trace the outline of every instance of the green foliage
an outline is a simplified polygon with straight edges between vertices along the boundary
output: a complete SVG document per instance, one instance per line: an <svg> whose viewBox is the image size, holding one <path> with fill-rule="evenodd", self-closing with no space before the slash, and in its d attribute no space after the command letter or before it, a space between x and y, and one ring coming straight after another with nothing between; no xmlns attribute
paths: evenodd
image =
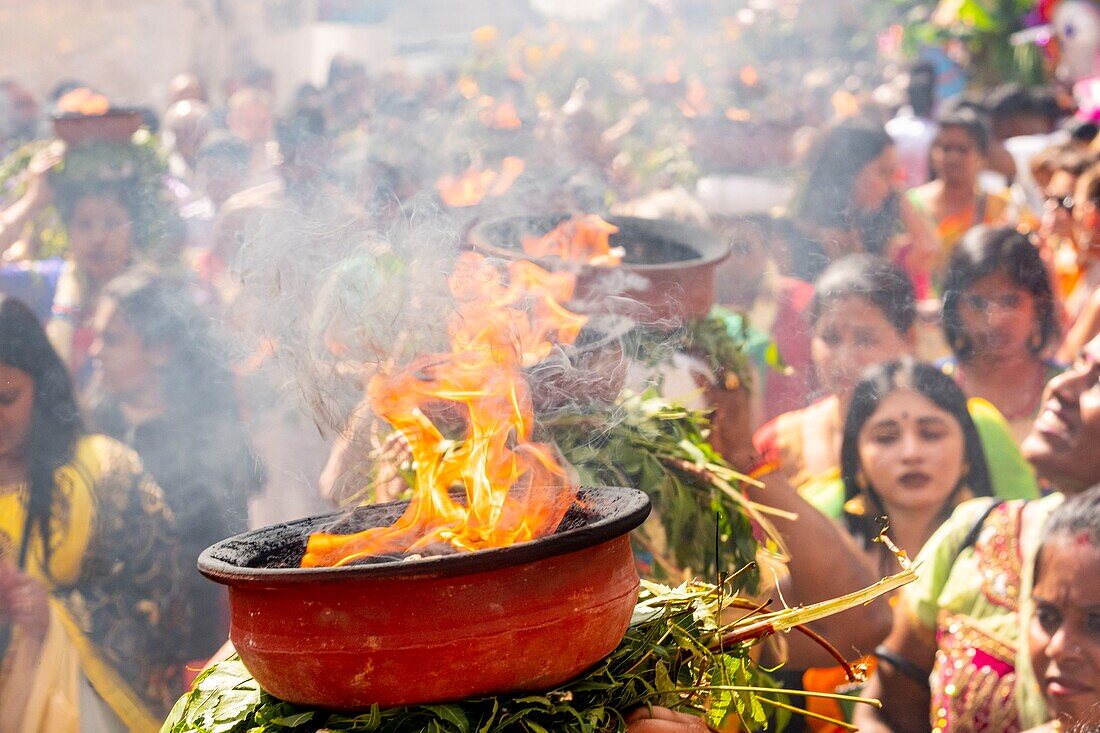
<svg viewBox="0 0 1100 733"><path fill-rule="evenodd" d="M1012 45L1011 35L1024 29L1024 19L1035 4L1035 0L961 0L954 22L944 27L931 23L928 3L915 3L911 0L892 0L898 8L905 11L905 47L911 53L915 53L923 46L938 46L950 41L962 41L970 58L969 69L976 83L984 87L1011 81L1032 85L1044 83L1046 75L1041 52L1034 44Z"/></svg>
<svg viewBox="0 0 1100 733"><path fill-rule="evenodd" d="M302 733L318 731L357 733L607 733L625 730L624 715L638 706L657 705L704 713L714 726L736 717L749 729L774 727L783 720L769 717L766 707L783 710L783 696L769 691L775 688L769 676L751 661L747 652L752 642L738 643L726 652L712 651L724 630L718 616L733 597L714 586L695 583L674 589L645 583L625 638L614 652L580 678L545 693L494 697L445 704L413 706L383 710L376 707L358 714L336 713L284 703L263 692L237 657L219 663L199 677L194 690L179 700L160 733Z"/></svg>
<svg viewBox="0 0 1100 733"><path fill-rule="evenodd" d="M679 579L682 574L713 578L719 570L726 574L737 574L737 582L754 588L757 578L754 562L758 544L736 483L741 479L707 441L708 421L703 412L668 403L654 388L640 394L624 393L609 412L567 413L549 417L543 425L569 462L579 471L581 485L617 485L637 488L649 495L665 537L664 543L673 566L662 565L659 557L653 568L654 577ZM660 552L651 547L638 547L644 555ZM716 558L715 531L721 556Z"/></svg>

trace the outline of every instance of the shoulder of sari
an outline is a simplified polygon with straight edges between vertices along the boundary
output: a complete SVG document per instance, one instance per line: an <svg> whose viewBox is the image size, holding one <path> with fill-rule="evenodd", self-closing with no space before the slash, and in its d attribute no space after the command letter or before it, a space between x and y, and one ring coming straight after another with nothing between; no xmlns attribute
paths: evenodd
<svg viewBox="0 0 1100 733"><path fill-rule="evenodd" d="M906 191L904 195L914 209L924 215L927 215L927 211L924 202L923 198L920 192L921 186L917 186Z"/></svg>
<svg viewBox="0 0 1100 733"><path fill-rule="evenodd" d="M185 637L189 620L182 592L182 564L178 557L179 544L172 518L159 487L142 470L140 460L130 448L106 436L93 435L80 442L74 463L91 481L95 509L92 533L83 562L79 581L65 593L59 595L75 624L99 653L104 665L130 686L149 708L159 712L171 706L175 691L173 676L183 673L177 658L178 640ZM108 692L96 688L109 701Z"/></svg>
<svg viewBox="0 0 1100 733"><path fill-rule="evenodd" d="M970 398L967 402L969 412L977 430L986 462L994 495L1003 499L1033 499L1039 496L1038 484L1033 467L1023 458L1008 423L996 407L982 398Z"/></svg>
<svg viewBox="0 0 1100 733"><path fill-rule="evenodd" d="M1059 492L1027 503L1022 512L1020 542L1022 564L1020 596L1022 600L1019 614L1020 636L1026 639L1027 626L1032 615L1032 604L1031 599L1034 576L1035 558L1038 552L1043 528L1050 514L1065 499ZM1017 654L1016 665L1018 674L1015 694L1022 724L1033 726L1049 719L1045 701L1034 674L1027 644L1021 644Z"/></svg>
<svg viewBox="0 0 1100 733"><path fill-rule="evenodd" d="M807 408L779 414L757 430L753 437L754 448L761 457L761 464L773 470L781 470L788 479L803 472L802 434L801 429Z"/></svg>
<svg viewBox="0 0 1100 733"><path fill-rule="evenodd" d="M827 471L812 477L801 484L798 488L799 495L808 503L823 514L831 519L838 520L849 510L854 510L856 506L849 507L844 498L844 485L841 478L839 465Z"/></svg>
<svg viewBox="0 0 1100 733"><path fill-rule="evenodd" d="M952 514L933 534L922 548L915 561L918 568L918 579L901 590L901 602L905 603L910 615L921 628L928 630L936 629L940 608L939 600L951 576L952 571L976 525L998 500L988 497L982 497L961 503Z"/></svg>
<svg viewBox="0 0 1100 733"><path fill-rule="evenodd" d="M1000 222L1012 206L1012 201L1008 193L1004 191L999 191L995 192L985 192L985 210L982 224L991 225Z"/></svg>

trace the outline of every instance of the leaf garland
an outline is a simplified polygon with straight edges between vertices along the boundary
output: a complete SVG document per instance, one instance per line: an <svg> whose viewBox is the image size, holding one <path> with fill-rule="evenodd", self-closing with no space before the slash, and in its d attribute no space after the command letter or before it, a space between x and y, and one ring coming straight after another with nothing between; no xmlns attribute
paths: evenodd
<svg viewBox="0 0 1100 733"><path fill-rule="evenodd" d="M383 710L376 706L359 714L338 713L284 703L262 691L237 656L214 665L198 677L193 690L177 701L160 733L529 733L621 733L625 728L624 714L640 706L659 705L703 715L715 730L736 722L740 730L782 730L791 713L801 713L852 731L855 726L810 712L789 702L790 695L810 695L882 707L878 701L845 695L781 689L751 658L751 648L770 635L801 628L804 624L865 604L916 579L914 567L905 560L902 571L845 596L801 607L765 612L760 605L738 597L728 582L716 585L693 581L674 588L644 581L625 639L611 654L579 678L545 693L489 697L444 704L410 706Z"/></svg>
<svg viewBox="0 0 1100 733"><path fill-rule="evenodd" d="M583 676L546 693L491 697L446 704L422 705L382 710L376 707L358 714L338 713L284 703L262 691L237 656L215 665L199 677L192 691L179 700L162 729L162 733L302 733L320 731L358 733L608 733L625 730L624 714L640 706L659 705L706 715L711 725L718 726L737 718L746 729L758 729L786 722L786 697L777 691L771 678L748 657L756 638L736 643L726 652L713 651L728 628L721 627L718 617L736 597L709 584L689 583L675 589L645 582L629 628L618 648Z"/></svg>

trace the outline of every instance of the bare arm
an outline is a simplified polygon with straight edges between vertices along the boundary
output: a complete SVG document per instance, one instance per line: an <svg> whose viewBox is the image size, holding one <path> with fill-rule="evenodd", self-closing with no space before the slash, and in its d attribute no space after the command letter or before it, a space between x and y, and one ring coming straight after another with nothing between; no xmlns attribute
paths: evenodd
<svg viewBox="0 0 1100 733"><path fill-rule="evenodd" d="M660 706L651 708L640 708L627 716L627 733L705 733L710 729L701 717L676 712Z"/></svg>
<svg viewBox="0 0 1100 733"><path fill-rule="evenodd" d="M880 656L878 666L863 692L863 697L880 699L883 705L882 710L866 704L857 706L853 722L865 733L880 733L888 730L897 733L926 733L930 728L931 697L927 678L932 669L935 653L935 644L930 634L915 625L909 615L904 603L898 603L895 610L894 627L883 646L890 654ZM892 663L887 656L902 660L901 664ZM923 680L915 679L922 674Z"/></svg>
<svg viewBox="0 0 1100 733"><path fill-rule="evenodd" d="M789 605L802 605L834 598L873 584L882 578L852 539L842 528L802 499L778 471L764 477L764 489L750 487L747 492L751 500L797 515L795 520L775 518L774 523L789 551L790 590L783 593ZM888 635L891 623L891 613L887 599L881 598L874 602L815 622L810 626L844 654L868 654ZM798 661L800 667L833 666L836 662L825 650L799 633L787 637L790 658Z"/></svg>
<svg viewBox="0 0 1100 733"><path fill-rule="evenodd" d="M34 155L27 170L28 177L26 193L0 213L0 254L6 252L18 239L23 232L26 225L40 210L52 201L52 191L47 181L47 172L63 159L64 145L51 145Z"/></svg>

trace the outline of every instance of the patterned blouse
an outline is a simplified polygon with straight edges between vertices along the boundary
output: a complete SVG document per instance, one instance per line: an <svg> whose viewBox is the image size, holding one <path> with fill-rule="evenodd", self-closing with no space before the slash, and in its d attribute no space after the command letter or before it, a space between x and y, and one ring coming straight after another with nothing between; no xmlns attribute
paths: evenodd
<svg viewBox="0 0 1100 733"><path fill-rule="evenodd" d="M81 669L93 687L123 720L162 719L182 690L183 661L177 641L186 635L190 615L175 555L180 542L160 488L144 473L137 455L124 445L99 434L80 439L73 460L56 472L57 495L51 518L50 554L48 571L41 543L32 540L26 571L45 582L63 610L64 625L81 658ZM0 493L0 554L16 560L24 531L26 485Z"/></svg>

